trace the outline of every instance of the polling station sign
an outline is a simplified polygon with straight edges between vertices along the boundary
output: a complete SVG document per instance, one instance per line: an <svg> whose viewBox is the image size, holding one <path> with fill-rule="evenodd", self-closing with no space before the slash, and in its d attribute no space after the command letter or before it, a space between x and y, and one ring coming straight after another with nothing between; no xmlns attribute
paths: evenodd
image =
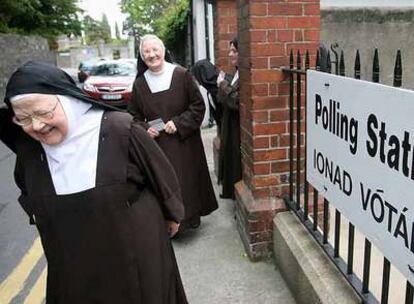
<svg viewBox="0 0 414 304"><path fill-rule="evenodd" d="M361 231L390 261L414 285L414 92L359 80L308 70L307 79L307 179L323 196Z"/></svg>

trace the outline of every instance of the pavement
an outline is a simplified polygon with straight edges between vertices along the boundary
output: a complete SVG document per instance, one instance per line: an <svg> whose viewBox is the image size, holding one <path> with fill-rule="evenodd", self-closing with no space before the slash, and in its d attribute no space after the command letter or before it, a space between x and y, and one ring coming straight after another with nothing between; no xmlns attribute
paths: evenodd
<svg viewBox="0 0 414 304"><path fill-rule="evenodd" d="M176 239L173 243L183 282L187 295L189 303L194 304L289 304L296 303L274 263L270 260L259 262L251 262L244 251L236 225L234 214L234 201L227 199L220 199L216 177L213 171L212 141L216 134L216 127L202 129L203 141L212 180L220 208L208 216L202 218L199 229L186 231Z"/></svg>
<svg viewBox="0 0 414 304"><path fill-rule="evenodd" d="M294 304L294 300L279 272L271 261L257 262L251 262L246 255L237 230L234 215L234 201L219 199L219 209L208 216L202 218L201 226L195 230L189 230L173 241L181 275L187 295L190 304ZM45 261L42 257L42 250L37 238L36 228L29 226L27 217L17 202L18 191L13 181L12 171L14 163L14 156L5 146L0 143L0 297L0 304L44 304L45 286L46 282ZM202 129L205 149L215 191L218 198L218 190L213 168L212 141L216 134L216 128Z"/></svg>

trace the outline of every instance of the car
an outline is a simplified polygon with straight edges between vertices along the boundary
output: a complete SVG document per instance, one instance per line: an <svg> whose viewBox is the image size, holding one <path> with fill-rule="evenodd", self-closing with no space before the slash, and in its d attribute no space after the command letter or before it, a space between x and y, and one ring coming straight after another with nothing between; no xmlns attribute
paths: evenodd
<svg viewBox="0 0 414 304"><path fill-rule="evenodd" d="M98 58L93 58L80 62L79 66L78 67L78 79L80 83L82 83L86 80L90 73L90 72L95 65L108 59L101 57L96 57Z"/></svg>
<svg viewBox="0 0 414 304"><path fill-rule="evenodd" d="M84 83L83 88L84 92L93 98L103 103L119 107L126 107L131 98L133 84L135 80L137 71L135 61L131 61L119 59L120 60L109 60L96 64L92 69L89 76Z"/></svg>

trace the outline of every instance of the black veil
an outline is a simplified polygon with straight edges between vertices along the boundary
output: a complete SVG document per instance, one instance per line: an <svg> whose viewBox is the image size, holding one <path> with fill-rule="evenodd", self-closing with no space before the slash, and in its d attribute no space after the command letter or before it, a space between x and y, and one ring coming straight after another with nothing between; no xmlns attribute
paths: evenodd
<svg viewBox="0 0 414 304"><path fill-rule="evenodd" d="M7 83L4 101L7 107L0 107L0 138L11 150L16 151L15 142L18 135L23 133L21 128L12 122L12 118L14 114L10 102L10 98L17 95L34 93L60 95L70 96L98 107L107 110L111 110L120 111L117 108L101 103L85 94L76 85L75 81L66 73L54 65L49 63L38 61L28 61L16 70L12 75Z"/></svg>
<svg viewBox="0 0 414 304"><path fill-rule="evenodd" d="M4 101L9 108L11 107L10 98L17 95L34 93L60 95L70 96L85 102L90 103L101 108L109 110L120 110L116 108L102 103L85 94L76 84L72 77L56 66L52 64L40 61L28 61L20 67L13 73L8 82L6 88L6 92Z"/></svg>
<svg viewBox="0 0 414 304"><path fill-rule="evenodd" d="M219 128L220 128L221 124L221 119L222 113L221 104L218 103L217 97L218 91L217 82L217 78L219 74L220 70L207 59L203 59L196 62L191 69L192 74L201 86L202 86L207 90L211 97L211 101L209 97L209 108L211 113Z"/></svg>

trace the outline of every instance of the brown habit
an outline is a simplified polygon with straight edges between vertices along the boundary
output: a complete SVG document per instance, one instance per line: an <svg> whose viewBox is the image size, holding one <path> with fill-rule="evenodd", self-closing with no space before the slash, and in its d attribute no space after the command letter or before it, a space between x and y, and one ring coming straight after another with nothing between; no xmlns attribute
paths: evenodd
<svg viewBox="0 0 414 304"><path fill-rule="evenodd" d="M3 125L5 118L0 111L0 137L17 155L15 175L16 181L22 192L19 200L25 210L35 222L38 228L48 263L47 304L173 304L187 303L178 270L173 250L166 231L165 218L180 221L183 215L183 210L177 180L171 166L159 148L140 126L131 126L131 115L118 112L104 112L101 128L95 188L74 194L56 196L44 152L40 144L20 131L14 139L7 137L10 126Z"/></svg>
<svg viewBox="0 0 414 304"><path fill-rule="evenodd" d="M131 101L128 108L138 122L148 129L146 122L159 118L165 122L172 120L177 128L177 132L171 135L161 131L159 136L156 140L172 164L178 177L181 188L185 210L185 221L197 217L206 215L218 208L208 169L200 132L200 126L202 122L205 110L204 102L199 90L190 73L181 67L176 67L174 70L170 89L156 93L150 91L144 76L138 77L135 82Z"/></svg>

